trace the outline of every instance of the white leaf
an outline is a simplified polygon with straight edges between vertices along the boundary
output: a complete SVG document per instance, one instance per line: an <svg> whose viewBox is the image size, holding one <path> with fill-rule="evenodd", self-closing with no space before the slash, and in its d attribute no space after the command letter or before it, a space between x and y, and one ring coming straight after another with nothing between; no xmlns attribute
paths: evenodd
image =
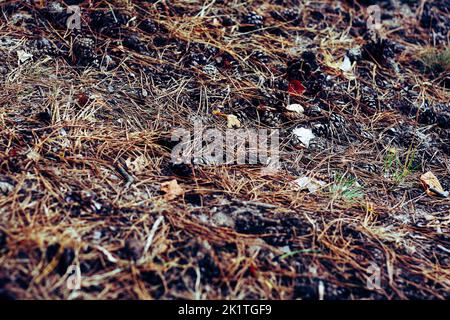
<svg viewBox="0 0 450 320"><path fill-rule="evenodd" d="M301 190L307 189L310 193L314 193L316 192L324 186L327 184L323 181L305 176L303 176L293 181L294 184Z"/></svg>
<svg viewBox="0 0 450 320"><path fill-rule="evenodd" d="M316 136L313 134L311 129L303 128L297 128L293 130L293 134L297 136L301 143L307 148L309 147L310 140L312 140Z"/></svg>
<svg viewBox="0 0 450 320"><path fill-rule="evenodd" d="M21 64L32 58L33 56L32 54L28 53L23 50L19 50L17 51L18 59L19 64Z"/></svg>
<svg viewBox="0 0 450 320"><path fill-rule="evenodd" d="M346 56L345 56L343 61L340 67L341 70L345 72L350 72L352 69L352 65L350 59Z"/></svg>
<svg viewBox="0 0 450 320"><path fill-rule="evenodd" d="M286 107L287 110L301 114L304 112L304 108L299 104L291 104Z"/></svg>

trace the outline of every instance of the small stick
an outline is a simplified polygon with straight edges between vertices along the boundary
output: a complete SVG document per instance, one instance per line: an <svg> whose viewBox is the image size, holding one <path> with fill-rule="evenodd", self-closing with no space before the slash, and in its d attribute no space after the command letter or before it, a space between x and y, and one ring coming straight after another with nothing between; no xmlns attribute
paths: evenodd
<svg viewBox="0 0 450 320"><path fill-rule="evenodd" d="M164 218L163 216L159 216L158 218L153 225L150 231L144 248L143 255L144 256L149 249L153 241L153 239L157 230L159 226L162 222Z"/></svg>
<svg viewBox="0 0 450 320"><path fill-rule="evenodd" d="M278 206L271 204L264 203L252 201L242 201L243 204L248 205L252 205L264 208L270 209L277 208Z"/></svg>
<svg viewBox="0 0 450 320"><path fill-rule="evenodd" d="M129 174L124 168L124 167L119 164L117 164L117 168L118 172L122 175L126 182L125 189L127 189L129 188L131 184L133 184L135 180L134 177Z"/></svg>

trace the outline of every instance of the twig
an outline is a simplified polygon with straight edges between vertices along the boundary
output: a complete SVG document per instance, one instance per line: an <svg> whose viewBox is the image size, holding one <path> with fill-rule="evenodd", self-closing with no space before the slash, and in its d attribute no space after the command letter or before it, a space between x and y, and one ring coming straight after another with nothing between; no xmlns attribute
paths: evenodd
<svg viewBox="0 0 450 320"><path fill-rule="evenodd" d="M164 218L163 216L159 216L158 218L153 225L152 228L149 233L143 252L143 256L146 254L150 247L153 241L153 239L157 230L159 226L162 222Z"/></svg>

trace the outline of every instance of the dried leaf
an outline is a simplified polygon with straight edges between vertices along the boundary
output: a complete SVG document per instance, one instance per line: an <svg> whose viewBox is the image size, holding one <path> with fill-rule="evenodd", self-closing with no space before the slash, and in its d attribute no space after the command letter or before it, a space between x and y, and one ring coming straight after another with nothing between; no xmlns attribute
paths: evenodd
<svg viewBox="0 0 450 320"><path fill-rule="evenodd" d="M79 106L82 107L86 106L89 101L89 97L84 93L79 93L76 95L76 99Z"/></svg>
<svg viewBox="0 0 450 320"><path fill-rule="evenodd" d="M227 126L228 128L232 128L234 127L238 128L242 125L241 124L238 118L234 115L227 115Z"/></svg>
<svg viewBox="0 0 450 320"><path fill-rule="evenodd" d="M324 64L329 68L339 70L342 63L339 62L334 60L334 59L330 54L326 52L323 56L324 56Z"/></svg>
<svg viewBox="0 0 450 320"><path fill-rule="evenodd" d="M161 186L161 191L165 192L164 198L167 200L172 200L178 197L179 196L184 194L184 190L179 186L177 181L178 180L174 179L173 180L166 182L162 183Z"/></svg>
<svg viewBox="0 0 450 320"><path fill-rule="evenodd" d="M326 182L314 178L306 177L308 176L303 176L293 181L296 187L297 187L301 190L303 190L307 189L310 193L314 193L326 185Z"/></svg>
<svg viewBox="0 0 450 320"><path fill-rule="evenodd" d="M126 166L134 173L138 173L136 174L142 173L145 171L147 163L147 160L145 156L143 155L140 156L133 160L130 158L128 158L125 162Z"/></svg>
<svg viewBox="0 0 450 320"><path fill-rule="evenodd" d="M313 134L311 129L303 128L297 128L293 130L293 134L297 136L297 137L303 145L307 148L309 147L310 139L311 141L314 137L315 139L315 135Z"/></svg>
<svg viewBox="0 0 450 320"><path fill-rule="evenodd" d="M352 65L350 59L346 56L345 56L343 61L340 66L340 69L344 72L350 72L352 69Z"/></svg>
<svg viewBox="0 0 450 320"><path fill-rule="evenodd" d="M449 194L449 192L445 191L439 181L437 177L430 171L429 171L420 176L420 180L427 194L431 196L438 196L446 198Z"/></svg>
<svg viewBox="0 0 450 320"><path fill-rule="evenodd" d="M0 181L0 194L6 195L14 190L14 186L8 182L4 181Z"/></svg>
<svg viewBox="0 0 450 320"><path fill-rule="evenodd" d="M295 113L303 114L304 112L304 108L299 104L291 104L286 107L286 108L288 111L297 112Z"/></svg>
<svg viewBox="0 0 450 320"><path fill-rule="evenodd" d="M226 119L227 119L227 127L230 128L237 127L238 129L241 125L241 124L238 118L234 115L230 114L226 114L217 109L216 109L212 111L213 115L220 116Z"/></svg>
<svg viewBox="0 0 450 320"><path fill-rule="evenodd" d="M33 57L34 56L30 53L28 53L23 50L19 50L17 51L18 59L18 63L21 64L22 64Z"/></svg>
<svg viewBox="0 0 450 320"><path fill-rule="evenodd" d="M306 89L303 85L299 80L292 80L289 82L288 89L288 93L292 96L298 96L303 94L306 90Z"/></svg>

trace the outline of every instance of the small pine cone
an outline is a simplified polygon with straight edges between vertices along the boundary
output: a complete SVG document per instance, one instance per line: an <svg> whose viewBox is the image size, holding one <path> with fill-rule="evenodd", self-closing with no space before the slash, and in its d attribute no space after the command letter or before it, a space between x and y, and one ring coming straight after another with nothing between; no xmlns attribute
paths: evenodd
<svg viewBox="0 0 450 320"><path fill-rule="evenodd" d="M436 105L435 107L436 111L436 115L437 121L438 126L444 129L450 129L450 114L449 109L450 111L450 105Z"/></svg>
<svg viewBox="0 0 450 320"><path fill-rule="evenodd" d="M40 38L42 39L34 40L33 45L37 54L50 55L56 55L58 51L57 47L52 44L49 40L45 38Z"/></svg>
<svg viewBox="0 0 450 320"><path fill-rule="evenodd" d="M221 20L222 25L225 27L230 27L235 25L235 22L229 17L223 17Z"/></svg>
<svg viewBox="0 0 450 320"><path fill-rule="evenodd" d="M323 110L318 106L315 105L306 109L305 114L309 117L314 118L318 118L322 116L323 114Z"/></svg>
<svg viewBox="0 0 450 320"><path fill-rule="evenodd" d="M139 28L140 29L150 34L153 34L157 32L158 30L158 28L155 22L150 19L146 19L140 23Z"/></svg>
<svg viewBox="0 0 450 320"><path fill-rule="evenodd" d="M415 117L417 113L418 109L417 107L408 101L406 100L402 100L396 103L396 106L401 112L409 117Z"/></svg>
<svg viewBox="0 0 450 320"><path fill-rule="evenodd" d="M78 62L82 64L87 63L89 63L95 60L96 56L95 51L95 41L91 38L78 38L75 42L73 48L73 53L77 59Z"/></svg>
<svg viewBox="0 0 450 320"><path fill-rule="evenodd" d="M293 80L309 81L311 75L318 67L315 54L310 51L306 51L302 53L301 59L290 60L287 65L287 73L288 79Z"/></svg>
<svg viewBox="0 0 450 320"><path fill-rule="evenodd" d="M429 125L437 122L437 118L436 113L432 110L427 102L420 108L419 112L418 121L421 124Z"/></svg>
<svg viewBox="0 0 450 320"><path fill-rule="evenodd" d="M288 91L289 86L289 82L285 79L280 79L276 82L276 86L278 90L284 91Z"/></svg>
<svg viewBox="0 0 450 320"><path fill-rule="evenodd" d="M208 61L206 57L202 54L196 53L194 53L190 55L189 61L191 65L195 66L202 65L206 65Z"/></svg>
<svg viewBox="0 0 450 320"><path fill-rule="evenodd" d="M148 50L145 44L141 41L137 35L133 34L134 35L127 36L123 41L123 45L126 47L139 53L144 53L148 51Z"/></svg>
<svg viewBox="0 0 450 320"><path fill-rule="evenodd" d="M244 16L240 30L244 32L252 31L255 30L260 29L263 25L263 17L253 12L250 13Z"/></svg>
<svg viewBox="0 0 450 320"><path fill-rule="evenodd" d="M280 114L269 111L263 111L261 115L261 122L271 127L277 127L280 125L281 121Z"/></svg>
<svg viewBox="0 0 450 320"><path fill-rule="evenodd" d="M312 129L313 134L317 135L315 136L323 137L328 136L330 132L330 128L328 124L320 123L315 123L317 124L313 124Z"/></svg>
<svg viewBox="0 0 450 320"><path fill-rule="evenodd" d="M344 128L346 123L345 118L338 114L332 113L329 118L329 124L336 128Z"/></svg>
<svg viewBox="0 0 450 320"><path fill-rule="evenodd" d="M377 166L373 164L369 163L358 163L356 166L358 169L369 172L376 173L378 170Z"/></svg>
<svg viewBox="0 0 450 320"><path fill-rule="evenodd" d="M307 93L310 94L314 95L322 91L323 87L323 81L320 79L313 79L311 80L307 80L303 82L303 84L306 88L307 89Z"/></svg>
<svg viewBox="0 0 450 320"><path fill-rule="evenodd" d="M237 110L233 112L238 119L241 123L249 119L248 114L249 113L245 110Z"/></svg>
<svg viewBox="0 0 450 320"><path fill-rule="evenodd" d="M205 45L203 49L204 53L205 53L206 57L210 58L214 58L219 53L219 49L213 46L209 45Z"/></svg>
<svg viewBox="0 0 450 320"><path fill-rule="evenodd" d="M252 57L256 60L260 62L265 64L265 63L269 62L269 60L268 56L263 53L264 52L259 51L255 51L252 53Z"/></svg>
<svg viewBox="0 0 450 320"><path fill-rule="evenodd" d="M378 98L376 94L372 89L368 88L363 88L362 93L362 95L360 101L362 105L362 110L368 114L372 115L373 114L377 111L379 103Z"/></svg>
<svg viewBox="0 0 450 320"><path fill-rule="evenodd" d="M92 29L98 32L109 36L118 38L122 30L122 27L126 25L129 20L128 16L117 11L111 12L113 11L105 11L107 12L99 11L95 11L90 14L91 25Z"/></svg>
<svg viewBox="0 0 450 320"><path fill-rule="evenodd" d="M298 23L300 19L299 11L297 9L291 8L292 9L287 9L280 11L282 12L273 11L270 13L273 18L279 21L295 23Z"/></svg>
<svg viewBox="0 0 450 320"><path fill-rule="evenodd" d="M379 63L384 63L395 56L395 44L390 41L391 40L381 38L376 35L374 36L369 32L365 37L367 41L363 47L363 51L362 56L365 60L373 60Z"/></svg>
<svg viewBox="0 0 450 320"><path fill-rule="evenodd" d="M188 177L192 176L193 172L192 171L192 167L190 164L180 163L172 163L172 161L169 165L169 169L171 173L177 176L182 177Z"/></svg>
<svg viewBox="0 0 450 320"><path fill-rule="evenodd" d="M266 106L273 107L279 107L283 100L280 100L278 96L275 94L271 92L265 92L267 93L263 94L264 98L264 103Z"/></svg>
<svg viewBox="0 0 450 320"><path fill-rule="evenodd" d="M258 118L258 115L256 109L252 106L246 103L247 102L241 102L239 101L234 104L234 108L235 110L234 112L237 116L239 120L243 120L246 121L246 120Z"/></svg>

